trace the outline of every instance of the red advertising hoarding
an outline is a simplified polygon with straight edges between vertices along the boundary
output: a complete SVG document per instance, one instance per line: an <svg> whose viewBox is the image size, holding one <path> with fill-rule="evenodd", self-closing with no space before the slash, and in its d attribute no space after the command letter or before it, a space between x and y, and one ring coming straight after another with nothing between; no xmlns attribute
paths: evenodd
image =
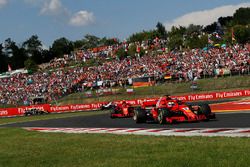
<svg viewBox="0 0 250 167"><path fill-rule="evenodd" d="M27 109L32 108L36 108L45 110L52 113L71 112L80 111L97 110L101 108L101 106L106 102L99 102L101 103L81 104L77 104L58 106L52 106L49 104L40 105L32 106L24 106L16 108L4 108L0 109L0 117L7 117L20 116L24 115L24 111ZM207 93L193 94L177 96L173 96L171 97L176 98L183 101L196 101L213 100L229 98L234 98L239 97L250 96L250 89L246 89L248 90L236 90L232 91L216 92ZM146 98L144 99L127 100L127 102L133 105L137 105L141 104L144 100L150 101L154 101L158 99L159 98ZM116 101L114 102L118 103L121 101Z"/></svg>

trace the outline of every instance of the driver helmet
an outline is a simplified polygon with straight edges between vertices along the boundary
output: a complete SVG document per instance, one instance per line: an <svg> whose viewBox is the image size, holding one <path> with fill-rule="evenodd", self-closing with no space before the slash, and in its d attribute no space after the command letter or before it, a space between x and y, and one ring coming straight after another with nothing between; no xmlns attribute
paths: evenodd
<svg viewBox="0 0 250 167"><path fill-rule="evenodd" d="M174 106L174 102L169 102L167 103L168 107L173 107Z"/></svg>

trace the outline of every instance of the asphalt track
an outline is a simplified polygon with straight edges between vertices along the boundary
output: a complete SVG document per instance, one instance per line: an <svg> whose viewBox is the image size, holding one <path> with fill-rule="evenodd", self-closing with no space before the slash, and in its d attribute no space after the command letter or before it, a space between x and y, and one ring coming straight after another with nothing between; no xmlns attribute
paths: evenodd
<svg viewBox="0 0 250 167"><path fill-rule="evenodd" d="M216 115L217 119L204 122L188 123L169 124L163 125L158 124L154 123L150 123L136 124L132 118L119 118L111 119L107 113L105 114L90 116L82 116L66 118L54 119L49 120L35 121L22 123L18 123L2 125L0 127L45 127L78 128L250 128L250 112L236 112L234 113L217 113Z"/></svg>
<svg viewBox="0 0 250 167"><path fill-rule="evenodd" d="M239 111L231 113L233 112L216 113L216 118L217 119L203 122L187 123L188 122L182 123L168 124L162 125L155 123L148 123L136 124L132 118L119 118L111 119L109 114L106 113L98 115L90 116L82 116L63 118L46 120L34 121L19 123L15 123L0 125L0 127L39 127L72 128L250 128L250 111ZM209 103L209 104L229 102L234 100L223 99L223 100L200 102L193 102L190 104L194 104Z"/></svg>

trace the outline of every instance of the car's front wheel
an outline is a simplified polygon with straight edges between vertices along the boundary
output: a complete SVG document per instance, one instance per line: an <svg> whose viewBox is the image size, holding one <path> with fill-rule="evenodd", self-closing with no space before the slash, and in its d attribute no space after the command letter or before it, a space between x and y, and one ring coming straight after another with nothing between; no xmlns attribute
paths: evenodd
<svg viewBox="0 0 250 167"><path fill-rule="evenodd" d="M159 115L158 116L158 122L161 124L165 124L166 122L166 118L164 114L164 111L160 111Z"/></svg>
<svg viewBox="0 0 250 167"><path fill-rule="evenodd" d="M158 121L160 124L164 124L168 123L166 122L166 118L168 117L170 113L169 114L169 110L165 109L160 109L159 112L158 117Z"/></svg>
<svg viewBox="0 0 250 167"><path fill-rule="evenodd" d="M146 113L144 109L140 108L136 108L134 109L134 113L133 120L137 123L142 123L146 122Z"/></svg>

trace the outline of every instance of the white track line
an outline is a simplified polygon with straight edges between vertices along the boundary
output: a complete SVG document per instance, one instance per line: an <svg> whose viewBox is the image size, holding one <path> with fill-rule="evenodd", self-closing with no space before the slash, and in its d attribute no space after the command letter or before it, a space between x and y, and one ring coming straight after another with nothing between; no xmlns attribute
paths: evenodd
<svg viewBox="0 0 250 167"><path fill-rule="evenodd" d="M114 134L122 134L127 135L125 134L141 135L162 136L217 136L238 137L250 137L250 128L186 128L176 129L160 128L156 129L136 128L43 128L35 127L33 128L24 128L24 129L32 131L46 132L57 133L88 133L95 134L99 133Z"/></svg>

